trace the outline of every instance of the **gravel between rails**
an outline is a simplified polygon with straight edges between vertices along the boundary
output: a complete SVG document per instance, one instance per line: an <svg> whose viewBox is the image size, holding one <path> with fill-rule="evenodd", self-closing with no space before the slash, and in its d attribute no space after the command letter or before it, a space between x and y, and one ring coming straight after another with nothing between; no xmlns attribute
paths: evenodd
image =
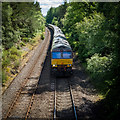
<svg viewBox="0 0 120 120"><path fill-rule="evenodd" d="M14 80L9 87L4 93L2 97L2 117L4 118L6 115L12 103L13 102L17 92L21 87L21 86L25 80L26 79L28 79L28 75L30 78L29 78L29 82L30 80L36 82L32 79L33 77L36 81L35 77L36 78L39 78L37 79L38 81L39 79L40 72L41 68L41 63L42 65L44 61L48 47L47 46L44 48L44 52L45 50L46 52L42 53L40 53L43 45L46 44L48 44L47 40L48 41L50 42L50 34L47 28L46 27L45 41L44 39L40 45L39 45L34 54L29 60L25 67L22 70L16 78L15 80L14 78ZM39 62L38 62L36 66L35 67L36 62L35 64L36 59L38 59L38 57L41 55L39 54L43 55L45 57L43 58L39 58ZM18 100L18 106L19 106L19 100L20 100L21 101L23 100L25 95L22 94L20 97L20 99ZM30 89L30 88L31 85L34 85L34 83L32 84L29 83L25 86L29 86L28 88L29 88L27 91L31 90ZM35 69L32 72L31 76L30 76L29 76L31 71L31 70L34 66ZM25 99L27 102L26 96ZM23 96L22 99L21 96L22 96ZM39 65L40 67L38 67ZM33 86L32 87L33 89ZM23 104L24 106L24 103ZM12 114L11 115L12 117Z"/></svg>

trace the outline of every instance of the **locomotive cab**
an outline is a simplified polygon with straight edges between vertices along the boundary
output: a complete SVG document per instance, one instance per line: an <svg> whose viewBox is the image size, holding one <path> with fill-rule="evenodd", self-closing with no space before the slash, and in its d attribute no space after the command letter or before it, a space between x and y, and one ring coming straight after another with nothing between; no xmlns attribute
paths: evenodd
<svg viewBox="0 0 120 120"><path fill-rule="evenodd" d="M69 48L69 51L68 48L64 46L64 49L63 46L60 47L52 50L51 55L51 68L53 73L60 72L68 73L71 74L72 72L72 67L73 61L72 56L73 58L72 52Z"/></svg>

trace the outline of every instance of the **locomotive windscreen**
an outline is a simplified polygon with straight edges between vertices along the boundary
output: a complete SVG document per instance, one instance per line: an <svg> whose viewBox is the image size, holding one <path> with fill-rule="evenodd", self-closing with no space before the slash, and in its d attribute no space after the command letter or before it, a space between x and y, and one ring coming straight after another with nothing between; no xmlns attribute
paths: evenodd
<svg viewBox="0 0 120 120"><path fill-rule="evenodd" d="M61 52L52 52L52 59L60 59L61 57Z"/></svg>
<svg viewBox="0 0 120 120"><path fill-rule="evenodd" d="M52 52L52 59L68 59L72 58L72 52Z"/></svg>
<svg viewBox="0 0 120 120"><path fill-rule="evenodd" d="M70 52L63 52L63 59L68 59L72 58L72 53Z"/></svg>

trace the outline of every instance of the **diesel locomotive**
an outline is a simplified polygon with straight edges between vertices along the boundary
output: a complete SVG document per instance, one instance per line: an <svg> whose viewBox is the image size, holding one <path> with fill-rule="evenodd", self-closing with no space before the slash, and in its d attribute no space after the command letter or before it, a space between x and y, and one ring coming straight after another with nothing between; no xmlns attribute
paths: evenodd
<svg viewBox="0 0 120 120"><path fill-rule="evenodd" d="M53 38L51 50L51 70L52 74L57 74L64 73L70 75L72 74L73 58L72 50L71 47L68 42L65 36L59 27L58 27L54 25L49 24L49 29L50 27L53 31Z"/></svg>

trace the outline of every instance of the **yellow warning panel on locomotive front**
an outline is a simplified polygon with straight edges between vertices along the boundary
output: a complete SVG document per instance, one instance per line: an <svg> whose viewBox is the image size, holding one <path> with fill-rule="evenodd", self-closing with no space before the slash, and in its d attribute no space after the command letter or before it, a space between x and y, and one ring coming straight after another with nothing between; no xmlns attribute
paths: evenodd
<svg viewBox="0 0 120 120"><path fill-rule="evenodd" d="M73 59L52 59L51 61L51 65L66 65L71 64L72 66L73 62Z"/></svg>

